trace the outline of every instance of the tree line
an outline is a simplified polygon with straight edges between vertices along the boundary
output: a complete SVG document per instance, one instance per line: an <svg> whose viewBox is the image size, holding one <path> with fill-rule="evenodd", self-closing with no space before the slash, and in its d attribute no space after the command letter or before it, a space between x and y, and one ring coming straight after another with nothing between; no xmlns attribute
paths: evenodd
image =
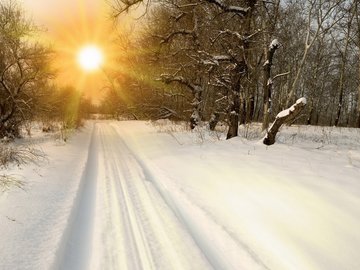
<svg viewBox="0 0 360 270"><path fill-rule="evenodd" d="M263 130L267 130L270 124L282 110L287 109L302 97L306 98L307 104L297 117L291 117L291 121L303 124L356 127L360 127L360 5L357 0L272 0L268 1L248 0L114 0L112 4L113 18L119 18L140 5L144 11L135 35L120 33L117 41L118 49L116 69L106 71L109 81L106 95L100 107L96 108L72 87L59 87L54 80L56 74L51 68L51 62L55 51L33 38L40 29L26 16L20 5L14 0L0 2L0 137L15 137L19 135L19 127L28 121L39 120L44 122L59 121L65 127L79 125L81 118L92 112L99 112L136 119L153 119L166 118L188 121L191 129L202 123L208 123L210 129L214 129L220 121L228 126L227 138L237 136L238 125L261 121Z"/></svg>
<svg viewBox="0 0 360 270"><path fill-rule="evenodd" d="M139 117L160 118L187 119L192 129L201 121L207 121L213 130L219 120L228 124L228 139L237 135L238 125L253 122L262 122L262 126L265 131L279 112L291 106L299 97L306 97L307 103L305 108L293 121L303 124L356 127L360 127L360 5L357 0L275 0L269 1L247 0L168 0L146 1L116 0L113 5L113 17L125 16L128 11L140 5L146 8L142 26L136 37L122 43L122 48L126 53L119 57L122 68L118 72L114 72L113 79L118 84L111 91L120 103L125 100L131 100L131 112Z"/></svg>

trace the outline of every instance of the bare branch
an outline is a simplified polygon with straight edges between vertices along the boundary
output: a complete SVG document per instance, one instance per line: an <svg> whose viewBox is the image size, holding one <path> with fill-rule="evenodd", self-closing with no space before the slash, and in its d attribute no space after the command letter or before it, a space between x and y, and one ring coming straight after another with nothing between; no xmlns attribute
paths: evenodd
<svg viewBox="0 0 360 270"><path fill-rule="evenodd" d="M273 81L278 78L283 77L281 76L286 76L290 74L290 71L284 73L278 74L272 78Z"/></svg>
<svg viewBox="0 0 360 270"><path fill-rule="evenodd" d="M275 143L275 138L280 128L284 123L288 123L294 120L299 114L302 111L306 104L306 98L302 98L297 100L295 104L290 107L290 108L280 112L276 117L276 118L262 142L266 145L271 145Z"/></svg>
<svg viewBox="0 0 360 270"><path fill-rule="evenodd" d="M251 9L250 7L245 8L243 7L228 5L226 5L223 1L219 0L204 0L215 5L221 9L225 12L230 12L235 13L243 17L245 17Z"/></svg>

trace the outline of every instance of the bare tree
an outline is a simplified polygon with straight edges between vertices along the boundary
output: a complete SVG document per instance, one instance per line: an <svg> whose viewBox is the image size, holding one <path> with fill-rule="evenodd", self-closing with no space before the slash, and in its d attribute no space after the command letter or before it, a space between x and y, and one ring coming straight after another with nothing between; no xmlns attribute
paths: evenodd
<svg viewBox="0 0 360 270"><path fill-rule="evenodd" d="M336 8L344 2L344 0L329 1L323 0L307 0L303 8L307 12L306 33L304 40L304 46L302 56L300 61L298 65L296 73L288 93L286 104L287 108L294 100L296 91L301 74L302 73L310 50L316 41L320 36L324 34L330 29L341 19L336 12Z"/></svg>
<svg viewBox="0 0 360 270"><path fill-rule="evenodd" d="M338 126L340 119L341 113L344 106L344 90L345 78L346 66L348 62L349 47L351 39L351 32L352 24L355 14L354 10L355 6L353 2L348 8L344 17L344 21L345 27L343 27L344 31L345 31L343 41L343 49L339 46L337 41L335 41L336 46L339 52L341 61L338 87L339 96L336 115L334 126Z"/></svg>
<svg viewBox="0 0 360 270"><path fill-rule="evenodd" d="M353 11L355 15L355 22L356 22L355 26L355 30L357 34L356 41L357 46L358 50L358 79L360 83L360 4L359 5L358 1L354 0L354 9ZM357 127L360 128L360 84L359 82L358 85L358 92L357 111Z"/></svg>
<svg viewBox="0 0 360 270"><path fill-rule="evenodd" d="M33 104L33 94L36 94L35 88L37 83L47 78L49 75L47 67L47 58L49 51L38 43L30 42L28 38L37 29L31 22L26 19L21 9L15 1L0 2L0 99L0 137L7 136L18 136L18 128L20 123L28 118L29 113Z"/></svg>

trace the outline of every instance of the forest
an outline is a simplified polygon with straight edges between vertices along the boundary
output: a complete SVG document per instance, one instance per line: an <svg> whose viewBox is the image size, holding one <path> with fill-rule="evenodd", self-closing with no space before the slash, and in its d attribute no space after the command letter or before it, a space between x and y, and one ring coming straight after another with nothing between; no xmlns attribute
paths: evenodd
<svg viewBox="0 0 360 270"><path fill-rule="evenodd" d="M124 95L130 98L133 112L137 117L166 118L188 120L192 129L201 121L207 121L212 130L218 121L224 121L229 127L228 138L237 135L237 126L253 122L262 122L263 130L267 129L278 113L292 105L298 98L305 97L307 101L306 108L291 122L310 125L360 127L360 88L359 84L360 72L360 18L359 3L355 1L294 0L290 1L226 1L209 0L205 1L157 1L142 3L147 5L144 25L136 41L125 40L123 49L128 51L120 61L129 65L126 69L133 72L119 72L119 78L122 94L108 93L119 97L119 105L124 99ZM140 1L118 1L114 7L113 17L120 16L138 5Z"/></svg>
<svg viewBox="0 0 360 270"><path fill-rule="evenodd" d="M40 120L50 127L53 120L62 122L64 126L76 126L93 112L111 115L116 118L147 119L169 119L177 121L188 121L191 130L200 124L207 124L212 131L219 122L228 126L227 138L238 136L238 126L261 121L263 130L267 130L278 114L293 105L299 98L307 102L286 122L308 125L360 127L360 4L355 0L312 0L266 1L176 0L142 1L117 0L110 3L111 17L114 23L133 10L141 9L141 15L135 22L135 28L117 33L118 37L114 42L120 53L116 55L115 67L107 73L106 92L99 104L94 104L72 86L59 86L54 80L57 71L51 68L51 60L56 51L50 46L37 41L34 37L41 29L30 20L17 1L1 1L0 9L0 137L15 137L19 135L19 127L25 125L33 120Z"/></svg>

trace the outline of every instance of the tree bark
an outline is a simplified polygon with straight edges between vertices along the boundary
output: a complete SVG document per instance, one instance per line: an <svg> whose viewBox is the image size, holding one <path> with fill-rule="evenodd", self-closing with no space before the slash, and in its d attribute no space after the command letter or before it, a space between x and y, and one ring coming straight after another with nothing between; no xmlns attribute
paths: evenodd
<svg viewBox="0 0 360 270"><path fill-rule="evenodd" d="M243 54L241 57L241 61L237 62L235 67L233 71L234 77L233 75L234 80L232 84L232 103L230 107L229 118L229 127L227 135L227 139L238 136L239 117L241 104L240 95L241 88L242 84L242 79L248 75L248 67L247 62L249 54L250 45L249 41L245 40L242 45L244 49ZM249 36L252 30L252 25L253 13L257 0L246 0L247 7L247 11L244 15L243 27L245 36ZM246 121L246 100L244 99L245 108L244 112L244 116L243 120ZM215 0L210 2L220 2Z"/></svg>
<svg viewBox="0 0 360 270"><path fill-rule="evenodd" d="M229 116L229 127L226 139L229 139L238 136L239 117L240 111L240 99L241 79L242 75L240 69L242 69L238 66L237 66L234 71L235 72L239 74L235 76L237 80L233 83L232 92L232 103L230 107Z"/></svg>
<svg viewBox="0 0 360 270"><path fill-rule="evenodd" d="M214 112L211 116L211 118L209 122L209 129L212 131L214 131L220 119L220 113L216 112Z"/></svg>
<svg viewBox="0 0 360 270"><path fill-rule="evenodd" d="M358 89L358 93L357 110L357 127L360 128L360 85L359 83ZM355 10L357 26L358 33L360 33L360 16L358 12L357 12L359 8L358 7L358 1L355 1ZM360 81L360 34L358 34L358 39L357 43L358 49L358 77Z"/></svg>
<svg viewBox="0 0 360 270"><path fill-rule="evenodd" d="M358 97L357 112L357 127L360 128L360 85L359 83L358 90ZM359 52L359 56L358 54L359 60L359 69L358 67L359 78L360 80L360 50ZM360 41L359 39L359 43L360 45Z"/></svg>
<svg viewBox="0 0 360 270"><path fill-rule="evenodd" d="M301 98L297 100L295 104L290 107L290 108L280 112L277 116L275 120L269 129L264 139L263 138L263 143L266 145L271 145L275 143L276 134L277 134L280 128L284 123L288 123L294 121L297 116L298 116L305 106L306 104L306 100L305 98Z"/></svg>
<svg viewBox="0 0 360 270"><path fill-rule="evenodd" d="M202 94L202 89L199 87L195 87L195 89L193 92L194 97L192 105L193 107L193 112L190 118L190 128L193 129L198 125L202 118L201 110Z"/></svg>
<svg viewBox="0 0 360 270"><path fill-rule="evenodd" d="M273 59L275 52L279 47L280 45L279 43L275 38L265 50L266 60L263 66L263 70L264 74L263 79L264 96L263 113L263 117L262 130L264 130L268 128L269 124L271 101L272 88L273 82L271 76L271 68L273 64Z"/></svg>

